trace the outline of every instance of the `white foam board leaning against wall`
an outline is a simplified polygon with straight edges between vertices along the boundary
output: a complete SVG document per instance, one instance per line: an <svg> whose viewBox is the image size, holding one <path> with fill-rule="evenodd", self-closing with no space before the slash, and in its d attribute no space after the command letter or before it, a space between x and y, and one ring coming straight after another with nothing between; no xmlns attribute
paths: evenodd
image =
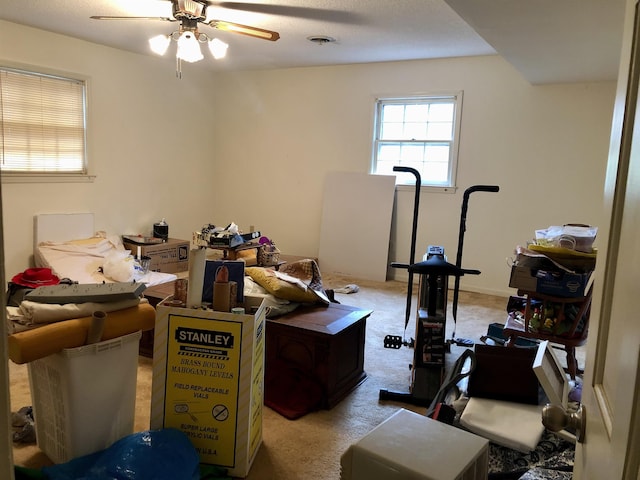
<svg viewBox="0 0 640 480"><path fill-rule="evenodd" d="M354 172L330 172L325 180L320 242L319 247L319 264L321 272L347 275L357 278L379 281L385 281L387 272L390 235L395 188L395 176L372 175Z"/></svg>

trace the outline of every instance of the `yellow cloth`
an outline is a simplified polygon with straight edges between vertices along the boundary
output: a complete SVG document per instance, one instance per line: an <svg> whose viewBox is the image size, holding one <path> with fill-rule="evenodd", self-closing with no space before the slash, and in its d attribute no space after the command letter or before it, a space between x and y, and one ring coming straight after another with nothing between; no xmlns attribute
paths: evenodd
<svg viewBox="0 0 640 480"><path fill-rule="evenodd" d="M254 281L270 293L276 297L300 303L315 303L322 300L315 291L305 285L303 281L289 275L278 272L270 268L258 267L247 267L244 272L251 277Z"/></svg>
<svg viewBox="0 0 640 480"><path fill-rule="evenodd" d="M89 331L92 321L92 315L81 318L68 320L47 324L41 327L9 335L7 340L9 357L14 363L21 364L42 358L67 348L75 348L86 344ZM154 328L155 322L155 310L149 303L143 303L136 306L108 313L105 321L102 341L108 340L141 330L145 331Z"/></svg>

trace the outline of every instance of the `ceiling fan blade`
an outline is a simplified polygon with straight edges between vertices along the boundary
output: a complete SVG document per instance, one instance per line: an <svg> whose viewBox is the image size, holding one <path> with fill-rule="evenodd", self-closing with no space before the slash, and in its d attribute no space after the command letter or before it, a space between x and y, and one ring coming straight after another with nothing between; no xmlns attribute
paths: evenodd
<svg viewBox="0 0 640 480"><path fill-rule="evenodd" d="M277 41L280 37L279 33L273 31L226 21L218 20L212 20L205 23L212 27L222 30L241 34L271 41Z"/></svg>
<svg viewBox="0 0 640 480"><path fill-rule="evenodd" d="M89 18L100 20L157 20L173 22L177 21L176 19L167 17L153 17L131 16L92 16Z"/></svg>
<svg viewBox="0 0 640 480"><path fill-rule="evenodd" d="M237 10L263 14L301 18L313 20L318 20L349 24L356 24L362 21L359 17L351 12L340 10L317 8L255 3L228 1L221 1L209 0L207 5L233 10Z"/></svg>

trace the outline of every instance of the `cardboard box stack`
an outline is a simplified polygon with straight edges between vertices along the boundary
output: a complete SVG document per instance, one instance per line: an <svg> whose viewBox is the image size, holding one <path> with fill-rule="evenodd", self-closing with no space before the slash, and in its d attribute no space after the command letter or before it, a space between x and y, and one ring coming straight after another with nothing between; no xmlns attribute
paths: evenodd
<svg viewBox="0 0 640 480"><path fill-rule="evenodd" d="M596 227L568 225L563 227L549 227L548 229L536 231L536 241L526 247L516 247L516 257L512 266L509 286L525 291L561 297L582 297L586 295L592 282L592 275L596 264L597 250L592 246L597 231Z"/></svg>

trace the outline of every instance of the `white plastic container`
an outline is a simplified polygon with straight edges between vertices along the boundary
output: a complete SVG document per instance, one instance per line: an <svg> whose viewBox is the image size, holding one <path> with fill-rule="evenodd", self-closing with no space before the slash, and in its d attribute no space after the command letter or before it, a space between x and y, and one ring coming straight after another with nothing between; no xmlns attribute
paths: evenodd
<svg viewBox="0 0 640 480"><path fill-rule="evenodd" d="M65 349L60 352L29 363L28 368L35 421L36 434L38 447L55 463L64 463L74 458L90 454L108 447L117 440L133 433L134 423L139 341L142 333L140 331L114 339L76 348Z"/></svg>

